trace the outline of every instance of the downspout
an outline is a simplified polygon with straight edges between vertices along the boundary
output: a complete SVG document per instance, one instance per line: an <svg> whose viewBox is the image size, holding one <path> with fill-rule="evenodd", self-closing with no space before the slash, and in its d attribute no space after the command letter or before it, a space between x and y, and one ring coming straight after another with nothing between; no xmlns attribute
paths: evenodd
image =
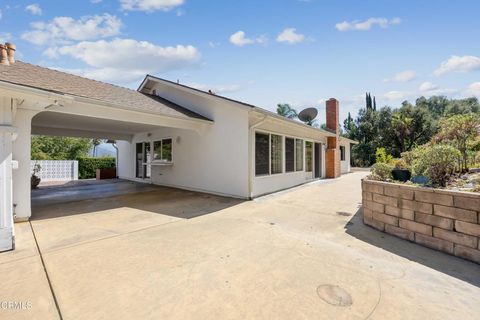
<svg viewBox="0 0 480 320"><path fill-rule="evenodd" d="M253 199L253 178L254 174L253 169L253 149L252 151L253 135L254 129L256 128L265 122L268 116L268 115L265 114L262 120L250 126L249 127L249 133L248 142L249 140L248 149L248 155L249 157L248 162L249 166L248 185L248 195L250 200Z"/></svg>

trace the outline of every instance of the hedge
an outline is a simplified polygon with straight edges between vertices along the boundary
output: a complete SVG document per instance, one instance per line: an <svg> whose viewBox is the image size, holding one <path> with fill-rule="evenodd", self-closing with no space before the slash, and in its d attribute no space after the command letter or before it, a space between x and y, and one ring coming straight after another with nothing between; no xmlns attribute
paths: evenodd
<svg viewBox="0 0 480 320"><path fill-rule="evenodd" d="M96 177L96 169L112 168L115 167L115 157L106 157L98 158L86 157L77 159L78 161L79 179L87 179Z"/></svg>

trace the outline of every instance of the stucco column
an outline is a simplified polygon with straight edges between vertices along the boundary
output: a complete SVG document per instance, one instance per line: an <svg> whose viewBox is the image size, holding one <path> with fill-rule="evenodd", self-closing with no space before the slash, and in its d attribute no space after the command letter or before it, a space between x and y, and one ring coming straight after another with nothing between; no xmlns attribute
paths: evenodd
<svg viewBox="0 0 480 320"><path fill-rule="evenodd" d="M0 97L0 252L14 249L13 209L12 200L12 142L15 136L15 128L12 126L13 112L12 100L10 98Z"/></svg>
<svg viewBox="0 0 480 320"><path fill-rule="evenodd" d="M24 221L29 219L31 215L31 173L30 169L31 151L31 128L32 118L39 112L25 109L18 109L14 119L14 126L16 127L18 136L13 145L13 160L18 161L18 169L13 171L13 201L15 208L15 221Z"/></svg>

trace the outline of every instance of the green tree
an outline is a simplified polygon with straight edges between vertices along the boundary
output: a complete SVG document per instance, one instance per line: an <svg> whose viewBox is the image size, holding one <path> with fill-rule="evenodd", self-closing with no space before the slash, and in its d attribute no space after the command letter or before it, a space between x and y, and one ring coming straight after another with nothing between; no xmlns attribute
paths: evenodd
<svg viewBox="0 0 480 320"><path fill-rule="evenodd" d="M103 139L95 138L96 139L92 139L91 142L93 146L93 157L96 157L97 153L97 147L105 141Z"/></svg>
<svg viewBox="0 0 480 320"><path fill-rule="evenodd" d="M91 147L91 143L90 139L82 138L61 137L45 136L32 136L31 149L31 160L72 160L87 156Z"/></svg>
<svg viewBox="0 0 480 320"><path fill-rule="evenodd" d="M289 119L293 119L298 117L298 115L297 111L288 104L282 103L284 104L281 103L277 104L277 114L280 115Z"/></svg>
<svg viewBox="0 0 480 320"><path fill-rule="evenodd" d="M470 146L475 144L480 134L480 116L477 114L470 113L468 114L464 114L456 115L446 118L441 119L440 124L440 130L434 138L434 141L442 143L447 143L452 145L460 151L462 158L462 170L468 170L468 151L470 150Z"/></svg>

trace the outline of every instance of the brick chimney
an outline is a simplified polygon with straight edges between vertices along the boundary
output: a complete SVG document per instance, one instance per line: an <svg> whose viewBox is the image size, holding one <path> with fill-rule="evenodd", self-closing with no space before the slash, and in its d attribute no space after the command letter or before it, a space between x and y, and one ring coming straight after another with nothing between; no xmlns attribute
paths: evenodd
<svg viewBox="0 0 480 320"><path fill-rule="evenodd" d="M10 43L6 43L4 44L0 44L0 65L5 65L7 66L15 63L15 55L16 47L14 44Z"/></svg>
<svg viewBox="0 0 480 320"><path fill-rule="evenodd" d="M15 62L15 57L16 45L15 45L11 43L5 43L5 44L7 51L8 60L10 64L14 64Z"/></svg>
<svg viewBox="0 0 480 320"><path fill-rule="evenodd" d="M0 65L4 65L8 66L10 64L8 59L7 48L4 44L0 44Z"/></svg>
<svg viewBox="0 0 480 320"><path fill-rule="evenodd" d="M326 162L326 178L335 178L341 175L340 153L339 140L339 103L336 99L332 98L326 101L326 125L327 129L336 135L335 137L327 137Z"/></svg>

